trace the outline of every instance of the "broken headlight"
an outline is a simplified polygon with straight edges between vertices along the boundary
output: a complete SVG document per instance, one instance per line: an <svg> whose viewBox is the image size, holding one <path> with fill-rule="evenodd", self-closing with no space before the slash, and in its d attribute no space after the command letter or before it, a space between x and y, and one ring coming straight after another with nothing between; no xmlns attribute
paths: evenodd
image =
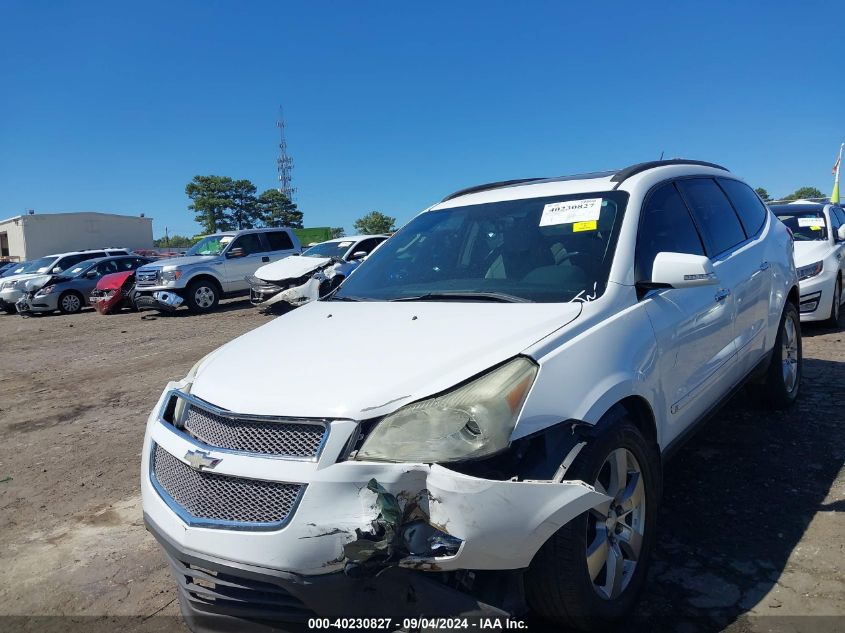
<svg viewBox="0 0 845 633"><path fill-rule="evenodd" d="M527 358L518 357L467 383L440 395L408 405L387 416L374 427L355 457L359 460L418 462L445 462L479 458L501 451L507 447L518 415L537 373L537 365Z"/></svg>

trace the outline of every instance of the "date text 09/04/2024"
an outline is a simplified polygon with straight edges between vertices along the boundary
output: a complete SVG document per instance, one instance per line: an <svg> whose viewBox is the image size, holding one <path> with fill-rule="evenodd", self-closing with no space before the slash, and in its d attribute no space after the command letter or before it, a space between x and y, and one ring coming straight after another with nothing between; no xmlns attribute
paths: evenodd
<svg viewBox="0 0 845 633"><path fill-rule="evenodd" d="M403 630L490 630L528 630L527 622L518 619L498 618L421 618L405 618L400 621L392 618L313 618L308 620L308 628L315 630L340 629L344 630L357 629L371 630L376 629L392 630L401 624Z"/></svg>

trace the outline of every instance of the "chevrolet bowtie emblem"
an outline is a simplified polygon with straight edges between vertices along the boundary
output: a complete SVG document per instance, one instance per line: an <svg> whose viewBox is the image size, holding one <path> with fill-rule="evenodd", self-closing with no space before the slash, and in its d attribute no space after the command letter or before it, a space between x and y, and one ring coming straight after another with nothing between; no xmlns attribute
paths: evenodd
<svg viewBox="0 0 845 633"><path fill-rule="evenodd" d="M185 454L184 458L190 465L193 469L200 471L204 469L213 469L222 459L211 457L209 453L201 450L190 450Z"/></svg>

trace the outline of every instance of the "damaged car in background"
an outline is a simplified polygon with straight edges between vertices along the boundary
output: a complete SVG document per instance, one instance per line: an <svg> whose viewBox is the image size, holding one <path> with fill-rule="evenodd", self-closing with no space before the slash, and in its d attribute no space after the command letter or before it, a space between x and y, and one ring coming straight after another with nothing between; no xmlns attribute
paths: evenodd
<svg viewBox="0 0 845 633"><path fill-rule="evenodd" d="M304 251L300 257L292 257L260 267L254 274L246 278L249 283L251 303L266 309L278 304L286 304L295 307L324 296L338 287L343 280L377 247L387 239L388 235L363 235L333 239L313 246Z"/></svg>
<svg viewBox="0 0 845 633"><path fill-rule="evenodd" d="M182 614L194 631L242 630L263 622L286 631L318 617L535 616L577 629L602 629L627 618L644 583L660 504L664 461L735 389L747 382L769 407L788 408L799 394L802 370L798 284L789 232L746 184L718 165L679 159L578 176L493 183L454 193L414 218L373 253L335 292L245 334L199 360L183 380L168 383L146 422L140 484L145 525L160 543L174 572ZM328 357L350 368L339 381L326 371ZM281 363L275 350L307 362Z"/></svg>
<svg viewBox="0 0 845 633"><path fill-rule="evenodd" d="M116 313L127 307L136 310L132 297L135 284L135 270L125 270L104 275L97 283L89 298L89 302L99 313L104 315Z"/></svg>
<svg viewBox="0 0 845 633"><path fill-rule="evenodd" d="M23 283L23 293L16 303L17 311L22 315L29 315L35 313L48 313L58 311L64 314L75 314L88 305L90 296L100 279L105 275L122 271L135 271L138 267L149 263L151 259L137 256L117 256L86 260L58 274L35 276L28 279Z"/></svg>

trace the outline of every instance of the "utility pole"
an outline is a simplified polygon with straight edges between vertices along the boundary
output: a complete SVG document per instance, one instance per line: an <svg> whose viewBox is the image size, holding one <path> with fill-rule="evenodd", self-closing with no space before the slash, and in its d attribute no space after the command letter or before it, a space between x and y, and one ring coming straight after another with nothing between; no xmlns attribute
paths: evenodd
<svg viewBox="0 0 845 633"><path fill-rule="evenodd" d="M293 159L288 154L285 132L285 125L283 109L280 105L279 110L279 117L276 124L280 132L279 151L279 155L277 159L277 168L279 184L278 191L283 194L292 202L295 194L296 190L292 185L292 179Z"/></svg>

